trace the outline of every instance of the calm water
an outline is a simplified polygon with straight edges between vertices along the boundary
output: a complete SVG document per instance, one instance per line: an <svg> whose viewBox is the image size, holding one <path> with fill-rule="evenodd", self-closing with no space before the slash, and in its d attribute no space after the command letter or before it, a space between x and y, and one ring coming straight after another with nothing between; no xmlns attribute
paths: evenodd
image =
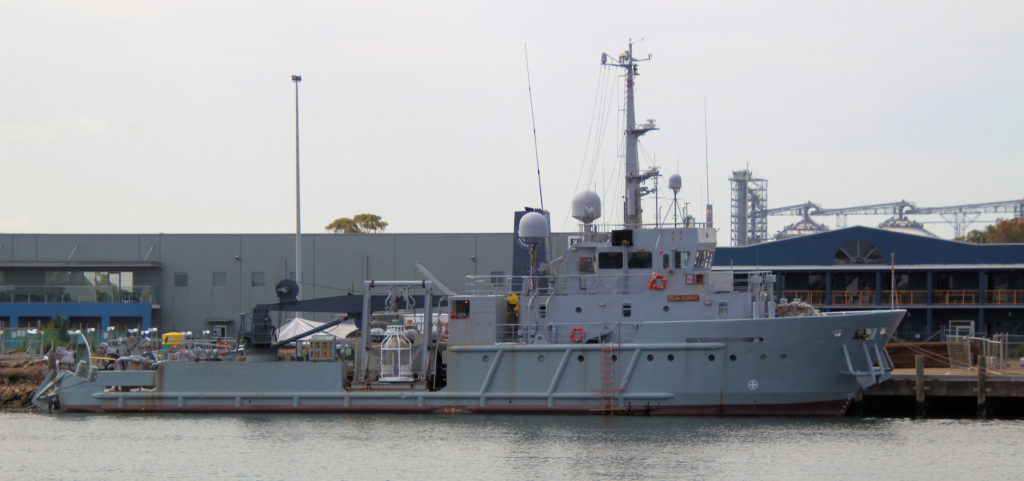
<svg viewBox="0 0 1024 481"><path fill-rule="evenodd" d="M857 419L758 419L493 416L335 415L57 415L0 413L0 480L69 479L471 479L847 479L863 481L871 479L1024 479L1024 421Z"/></svg>

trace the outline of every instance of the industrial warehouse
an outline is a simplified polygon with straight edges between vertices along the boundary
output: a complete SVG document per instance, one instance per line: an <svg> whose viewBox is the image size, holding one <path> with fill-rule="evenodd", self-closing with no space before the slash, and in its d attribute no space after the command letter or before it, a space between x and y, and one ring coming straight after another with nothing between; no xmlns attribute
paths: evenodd
<svg viewBox="0 0 1024 481"><path fill-rule="evenodd" d="M103 329L156 329L167 331L208 331L219 336L234 336L246 314L257 304L276 302L274 287L279 280L294 277L294 234L146 234L128 235L4 234L0 236L0 328L35 327L58 315L68 317L73 327ZM976 245L883 229L854 227L739 247L719 247L714 258L715 269L770 270L778 276L776 298L807 301L822 311L898 307L909 311L896 336L906 340L938 340L950 326L968 326L977 335L1024 334L1024 244ZM513 252L518 246L513 234L307 234L303 236L303 283L300 296L310 298L361 292L364 280L424 279L417 262L454 291L464 291L467 276L492 276L496 283L521 272ZM575 234L563 233L552 235L552 257L564 255Z"/></svg>

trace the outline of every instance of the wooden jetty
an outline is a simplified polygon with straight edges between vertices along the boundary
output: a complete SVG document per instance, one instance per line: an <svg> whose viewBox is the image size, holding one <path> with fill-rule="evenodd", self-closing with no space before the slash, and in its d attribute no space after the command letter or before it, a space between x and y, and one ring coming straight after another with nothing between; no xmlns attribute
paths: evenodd
<svg viewBox="0 0 1024 481"><path fill-rule="evenodd" d="M894 370L892 378L863 392L850 411L855 415L874 416L935 417L1024 418L1024 367L1019 365L987 366L989 360L979 356L974 367L926 367L926 356L916 355L915 360L916 365L914 369L898 368Z"/></svg>

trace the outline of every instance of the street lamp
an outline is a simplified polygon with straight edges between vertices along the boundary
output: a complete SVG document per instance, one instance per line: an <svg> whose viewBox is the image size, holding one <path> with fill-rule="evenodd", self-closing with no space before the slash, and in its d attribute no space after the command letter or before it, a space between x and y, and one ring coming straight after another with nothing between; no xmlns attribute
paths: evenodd
<svg viewBox="0 0 1024 481"><path fill-rule="evenodd" d="M299 101L298 90L299 84L302 80L300 75L292 75L291 78L295 86L295 120L296 126L295 130L296 138L295 146L296 152L296 241L295 267L296 271L296 284L300 287L299 292L296 298L298 299L301 294L302 278L301 220L300 197L300 178L299 145Z"/></svg>

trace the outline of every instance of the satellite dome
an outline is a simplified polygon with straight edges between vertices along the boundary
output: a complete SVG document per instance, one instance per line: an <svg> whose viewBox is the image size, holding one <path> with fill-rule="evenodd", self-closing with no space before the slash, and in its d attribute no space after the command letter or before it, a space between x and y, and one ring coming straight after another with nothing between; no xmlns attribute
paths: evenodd
<svg viewBox="0 0 1024 481"><path fill-rule="evenodd" d="M674 174L669 177L668 184L669 182L669 188L675 192L677 192L681 189L682 185L682 180L680 174Z"/></svg>
<svg viewBox="0 0 1024 481"><path fill-rule="evenodd" d="M548 226L546 217L543 214L533 211L526 214L520 219L518 233L520 238L526 243L533 244L543 242L547 236Z"/></svg>
<svg viewBox="0 0 1024 481"><path fill-rule="evenodd" d="M586 224L590 224L601 216L601 203L600 198L597 193L589 190L578 192L573 198L572 203L572 217Z"/></svg>

